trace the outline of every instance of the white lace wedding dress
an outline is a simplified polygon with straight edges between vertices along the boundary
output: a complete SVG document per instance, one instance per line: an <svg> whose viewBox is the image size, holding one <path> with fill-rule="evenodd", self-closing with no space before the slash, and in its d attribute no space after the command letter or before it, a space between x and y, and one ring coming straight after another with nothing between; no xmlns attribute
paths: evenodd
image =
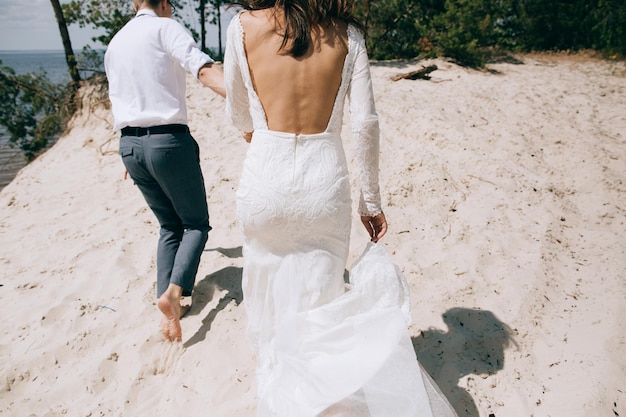
<svg viewBox="0 0 626 417"><path fill-rule="evenodd" d="M348 252L352 209L347 165L340 136L345 97L349 96L351 116L362 190L358 213L373 216L381 211L378 184L378 121L374 106L367 55L361 34L353 26L348 29L349 51L345 59L341 82L327 130L321 134L299 135L268 130L265 113L252 84L243 43L243 30L237 14L230 23L224 66L227 91L227 111L238 130L255 131L245 161L237 195L237 211L244 233L243 293L249 322L247 331L257 355L258 417L447 417L456 415L448 402L418 363L407 331L408 309L408 289L402 274L379 245L371 244L352 267L348 292L343 278Z"/></svg>

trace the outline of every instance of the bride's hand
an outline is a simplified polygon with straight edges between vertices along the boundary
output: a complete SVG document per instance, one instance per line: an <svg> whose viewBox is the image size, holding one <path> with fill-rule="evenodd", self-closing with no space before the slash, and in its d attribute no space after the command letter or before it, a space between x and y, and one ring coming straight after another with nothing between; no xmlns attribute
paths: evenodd
<svg viewBox="0 0 626 417"><path fill-rule="evenodd" d="M384 236L387 230L387 224L386 219L384 213L381 213L375 216L361 216L361 220L367 231L370 237L372 242L376 243Z"/></svg>
<svg viewBox="0 0 626 417"><path fill-rule="evenodd" d="M244 139L247 143L250 143L251 141L253 132L242 132L242 135Z"/></svg>

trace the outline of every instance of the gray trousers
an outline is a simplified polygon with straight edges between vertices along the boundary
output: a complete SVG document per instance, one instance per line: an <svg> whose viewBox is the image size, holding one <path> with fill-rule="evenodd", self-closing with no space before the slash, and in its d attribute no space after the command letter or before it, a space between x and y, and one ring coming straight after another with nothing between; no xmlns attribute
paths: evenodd
<svg viewBox="0 0 626 417"><path fill-rule="evenodd" d="M204 181L199 162L199 146L190 133L149 134L142 136L121 136L119 153L130 176L142 194L160 224L160 234L157 250L157 298L163 294L170 284L175 284L183 288L183 296L190 296L193 289L200 260L210 229Z"/></svg>

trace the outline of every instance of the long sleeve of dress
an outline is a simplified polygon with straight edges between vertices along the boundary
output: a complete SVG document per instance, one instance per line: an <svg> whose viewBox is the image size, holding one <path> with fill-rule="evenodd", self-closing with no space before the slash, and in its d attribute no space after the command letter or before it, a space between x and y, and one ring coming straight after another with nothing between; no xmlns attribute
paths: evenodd
<svg viewBox="0 0 626 417"><path fill-rule="evenodd" d="M349 97L352 131L359 179L361 187L361 191L358 211L361 216L373 216L382 212L379 185L379 139L380 135L378 117L376 112L367 52L362 36L358 33L356 56L350 84Z"/></svg>
<svg viewBox="0 0 626 417"><path fill-rule="evenodd" d="M253 131L253 121L250 113L248 92L242 74L242 65L245 64L240 61L240 57L245 57L245 53L243 50L243 35L241 26L238 18L233 18L229 26L227 33L227 43L224 58L224 75L226 91L226 111L235 127L240 130L245 132L249 132ZM247 65L245 69L247 72Z"/></svg>

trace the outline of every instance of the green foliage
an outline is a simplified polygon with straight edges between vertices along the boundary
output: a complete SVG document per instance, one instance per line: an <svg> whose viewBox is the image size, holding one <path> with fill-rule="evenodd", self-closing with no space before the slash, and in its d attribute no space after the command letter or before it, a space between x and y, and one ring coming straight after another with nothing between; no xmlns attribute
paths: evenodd
<svg viewBox="0 0 626 417"><path fill-rule="evenodd" d="M511 23L513 12L510 1L445 0L445 11L433 17L431 27L433 41L437 53L450 57L462 64L475 67L481 67L491 56L494 50L501 48L505 43L509 50L515 47L515 43L510 36L516 31Z"/></svg>
<svg viewBox="0 0 626 417"><path fill-rule="evenodd" d="M206 0L206 5L209 6L208 11L207 17L208 19L208 23L215 25L218 25L218 18L221 17L221 9L229 3L223 0Z"/></svg>
<svg viewBox="0 0 626 417"><path fill-rule="evenodd" d="M480 67L491 54L494 48L505 46L515 48L514 35L516 31L513 6L514 0L385 0L382 1L360 1L356 4L355 13L365 25L368 31L368 46L371 57L375 59L408 58L423 56L444 55L455 59L463 64Z"/></svg>
<svg viewBox="0 0 626 417"><path fill-rule="evenodd" d="M591 43L591 35L590 30L592 25L591 13L595 6L596 1L582 0L526 0L522 5L520 19L523 23L525 30L523 41L528 49L545 50L561 50L587 48Z"/></svg>
<svg viewBox="0 0 626 417"><path fill-rule="evenodd" d="M104 34L91 38L95 42L99 42L104 46L108 45L110 41L117 31L123 27L135 14L130 0L110 0L106 1L90 0L73 0L68 3L62 5L64 15L68 25L77 24L81 27L91 26L95 28L104 30Z"/></svg>
<svg viewBox="0 0 626 417"><path fill-rule="evenodd" d="M419 40L422 36L419 20L421 14L421 8L418 2L411 0L397 0L375 1L366 0L355 2L355 13L367 29L369 56L376 59L411 58L420 53Z"/></svg>
<svg viewBox="0 0 626 417"><path fill-rule="evenodd" d="M47 78L45 72L16 75L14 69L2 65L0 60L0 100L3 104L0 108L0 125L5 126L11 144L20 148L28 161L33 159L52 142L57 135L64 129L73 111L72 103L76 87L72 83L66 86L52 84Z"/></svg>
<svg viewBox="0 0 626 417"><path fill-rule="evenodd" d="M523 31L520 37L521 43L526 50L575 50L591 49L609 54L626 56L626 2L619 0L525 0L520 2L518 17Z"/></svg>
<svg viewBox="0 0 626 417"><path fill-rule="evenodd" d="M104 30L103 34L92 38L93 42L98 42L105 46L109 44L113 36L135 15L131 0L111 0L104 2L96 0L73 0L62 5L64 15L68 25L77 24L81 28L89 26L94 28ZM222 6L227 3L222 0L204 0L204 5L208 13L209 23L216 24L218 14L216 11L218 7ZM182 3L180 0L171 0L174 16L181 17ZM180 21L191 33L194 39L198 39L199 35L190 22ZM199 5L196 9L199 13L201 5ZM203 4L200 0L198 4ZM201 26L204 22L200 22Z"/></svg>
<svg viewBox="0 0 626 417"><path fill-rule="evenodd" d="M599 0L597 8L592 11L592 18L593 26L591 27L594 43L592 47L597 50L601 50L611 55L620 55L626 58L626 3L622 0Z"/></svg>
<svg viewBox="0 0 626 417"><path fill-rule="evenodd" d="M626 56L626 3L622 0L377 0L356 0L355 13L366 26L368 34L368 50L372 59L381 59L444 56L451 58L464 65L480 67L496 56L510 52L541 50L572 50L591 49L604 52L613 56Z"/></svg>
<svg viewBox="0 0 626 417"><path fill-rule="evenodd" d="M85 45L82 51L77 57L78 69L84 73L99 74L104 74L103 66L104 50L96 50L92 49L89 45Z"/></svg>

